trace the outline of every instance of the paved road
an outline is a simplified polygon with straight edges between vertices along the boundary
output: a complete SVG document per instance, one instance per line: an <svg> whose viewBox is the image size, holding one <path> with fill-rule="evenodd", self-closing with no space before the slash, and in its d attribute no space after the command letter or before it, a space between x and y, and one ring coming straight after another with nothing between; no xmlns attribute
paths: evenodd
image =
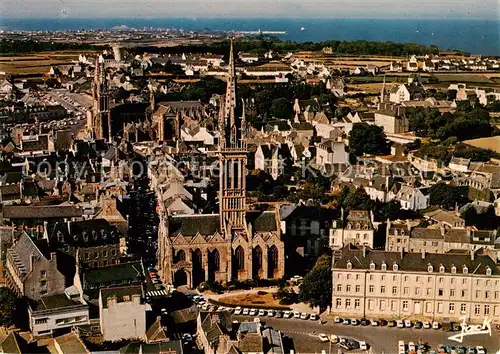
<svg viewBox="0 0 500 354"><path fill-rule="evenodd" d="M329 353L329 343L322 343L317 337L318 333L333 334L365 341L373 347L373 353L396 353L399 340L418 342L420 340L426 342L434 348L435 350L439 344L449 344L455 346L471 346L482 345L488 350L488 354L493 354L500 349L500 332L494 329L491 337L484 335L471 336L463 339L465 343L461 344L447 339L451 334L441 330L405 329L383 327L359 326L353 326L334 324L330 321L326 324L322 324L318 321L291 319L277 319L266 317L260 318L266 325L279 330L293 338L294 346L297 353L321 353L322 349ZM233 319L240 320L238 321L252 319L247 316L239 316L233 315ZM331 352L336 354L339 347L334 345Z"/></svg>

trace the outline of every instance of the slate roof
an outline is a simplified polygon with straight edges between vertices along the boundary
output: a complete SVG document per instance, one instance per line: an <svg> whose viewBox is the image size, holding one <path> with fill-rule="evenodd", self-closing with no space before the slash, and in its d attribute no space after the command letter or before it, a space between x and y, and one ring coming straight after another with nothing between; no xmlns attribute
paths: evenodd
<svg viewBox="0 0 500 354"><path fill-rule="evenodd" d="M183 345L181 340L171 340L173 341L156 343L146 344L138 342L130 343L120 349L119 352L121 354L175 354L183 354Z"/></svg>
<svg viewBox="0 0 500 354"><path fill-rule="evenodd" d="M4 353L15 354L19 353L19 354L23 353L22 352L18 343L18 341L14 332L10 332L8 336L4 339L2 343L0 343L0 351Z"/></svg>
<svg viewBox="0 0 500 354"><path fill-rule="evenodd" d="M24 232L23 232L18 240L13 247L8 250L8 252L12 257L15 263L15 265L23 276L28 274L32 271L31 266L34 262L31 262L31 256L34 260L38 260L44 258L44 256L39 248L35 243L33 239Z"/></svg>
<svg viewBox="0 0 500 354"><path fill-rule="evenodd" d="M50 310L58 309L67 307L83 305L82 302L73 300L68 298L65 294L55 294L57 295L42 296L39 301L32 305L33 310L37 311Z"/></svg>
<svg viewBox="0 0 500 354"><path fill-rule="evenodd" d="M78 207L69 205L58 205L54 206L3 206L3 217L10 219L42 219L59 218L61 219L66 218L81 217L83 214L83 208Z"/></svg>
<svg viewBox="0 0 500 354"><path fill-rule="evenodd" d="M129 283L132 284L141 284L145 276L143 266L141 262L137 261L137 262L124 263L102 267L89 269L85 270L83 275L84 283L90 285L97 285L102 284L113 285Z"/></svg>
<svg viewBox="0 0 500 354"><path fill-rule="evenodd" d="M61 349L63 353L80 354L86 354L90 353L85 346L76 333L73 332L66 334L56 338L54 340L58 344Z"/></svg>
<svg viewBox="0 0 500 354"><path fill-rule="evenodd" d="M342 256L334 263L334 268L347 269L347 263L351 261L352 269L363 270L369 270L371 262L374 262L377 270L381 270L380 266L384 262L388 265L388 270L392 271L392 266L395 262L399 267L399 271L423 272L427 273L429 264L433 266L434 272L438 272L441 265L445 266L445 273L450 273L453 265L459 270L465 265L470 271L474 270L476 274L485 274L488 266L491 270L493 275L500 275L500 269L490 257L485 255L475 255L474 260L472 260L470 255L445 253L447 254L440 254L426 253L424 256L420 253L404 253L402 258L400 252L391 252L367 249L366 253L366 257L363 257L363 250L352 245L347 245L342 251Z"/></svg>
<svg viewBox="0 0 500 354"><path fill-rule="evenodd" d="M112 297L116 298L117 302L121 302L130 301L133 295L139 295L143 298L143 291L141 285L134 285L130 286L121 286L111 287L105 288L100 290L100 296L102 300L102 304L103 308L108 308L108 299Z"/></svg>
<svg viewBox="0 0 500 354"><path fill-rule="evenodd" d="M410 235L411 238L422 239L441 240L445 239L441 232L441 229L421 228L418 228L418 227L411 230Z"/></svg>
<svg viewBox="0 0 500 354"><path fill-rule="evenodd" d="M149 343L154 342L160 342L169 340L166 333L165 329L161 322L161 317L157 317L156 321L148 328L145 334L147 342Z"/></svg>
<svg viewBox="0 0 500 354"><path fill-rule="evenodd" d="M274 211L263 211L265 212L249 210L251 211L247 211L246 216L247 223L251 223L254 232L268 232L277 231L277 223L276 216Z"/></svg>
<svg viewBox="0 0 500 354"><path fill-rule="evenodd" d="M243 337L238 343L238 348L241 352L246 353L263 353L263 343L262 339L260 335L255 333L256 334L250 334Z"/></svg>
<svg viewBox="0 0 500 354"><path fill-rule="evenodd" d="M219 231L220 234L220 223L219 214L203 214L199 215L181 215L173 216L170 220L169 226L170 230L170 235L173 236L179 234L186 236L195 236L198 232L203 235L212 235Z"/></svg>
<svg viewBox="0 0 500 354"><path fill-rule="evenodd" d="M54 147L56 151L63 150L68 150L71 148L73 135L71 131L70 130L62 131L58 130L60 131L56 131L56 135L54 143Z"/></svg>

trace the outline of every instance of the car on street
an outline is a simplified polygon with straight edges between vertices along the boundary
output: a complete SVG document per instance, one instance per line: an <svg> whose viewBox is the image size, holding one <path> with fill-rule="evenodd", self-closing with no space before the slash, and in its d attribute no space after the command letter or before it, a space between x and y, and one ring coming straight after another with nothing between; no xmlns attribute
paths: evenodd
<svg viewBox="0 0 500 354"><path fill-rule="evenodd" d="M275 312L272 310L268 310L267 315L269 317L273 317L275 316Z"/></svg>
<svg viewBox="0 0 500 354"><path fill-rule="evenodd" d="M406 354L406 350L405 343L403 340L399 340L398 345L398 354Z"/></svg>
<svg viewBox="0 0 500 354"><path fill-rule="evenodd" d="M404 323L404 327L407 328L411 328L413 324L412 323L410 320L405 320Z"/></svg>
<svg viewBox="0 0 500 354"><path fill-rule="evenodd" d="M329 340L328 336L326 334L322 333L318 335L318 337L321 341L322 342L328 342Z"/></svg>
<svg viewBox="0 0 500 354"><path fill-rule="evenodd" d="M387 326L388 322L386 320L382 319L383 320L379 320L379 326Z"/></svg>
<svg viewBox="0 0 500 354"><path fill-rule="evenodd" d="M335 316L334 319L334 323L342 323L342 319L338 316Z"/></svg>
<svg viewBox="0 0 500 354"><path fill-rule="evenodd" d="M318 316L315 314L311 314L310 316L310 320L314 320L312 321L318 320Z"/></svg>
<svg viewBox="0 0 500 354"><path fill-rule="evenodd" d="M370 320L371 327L372 326L379 326L379 321L375 320Z"/></svg>
<svg viewBox="0 0 500 354"><path fill-rule="evenodd" d="M265 316L265 311L261 309L260 311L259 309L258 316Z"/></svg>
<svg viewBox="0 0 500 354"><path fill-rule="evenodd" d="M251 316L256 316L257 314L257 310L255 309L250 309L249 314Z"/></svg>
<svg viewBox="0 0 500 354"><path fill-rule="evenodd" d="M281 318L283 317L283 313L280 311L276 311L275 318Z"/></svg>
<svg viewBox="0 0 500 354"><path fill-rule="evenodd" d="M415 352L416 351L416 347L414 343L415 342L409 342L408 345L408 350L411 354L411 352Z"/></svg>
<svg viewBox="0 0 500 354"><path fill-rule="evenodd" d="M249 315L250 309L246 308L244 308L242 312L243 315Z"/></svg>
<svg viewBox="0 0 500 354"><path fill-rule="evenodd" d="M293 318L298 319L300 319L301 315L300 312L296 311L294 312L293 313Z"/></svg>
<svg viewBox="0 0 500 354"><path fill-rule="evenodd" d="M417 329L421 329L423 325L422 326L422 322L418 321L417 320L414 324L414 328Z"/></svg>
<svg viewBox="0 0 500 354"><path fill-rule="evenodd" d="M440 329L440 327L441 327L439 322L434 321L432 324L432 328L436 330Z"/></svg>
<svg viewBox="0 0 500 354"><path fill-rule="evenodd" d="M356 326L360 324L360 321L356 319L351 319L350 322L350 324Z"/></svg>
<svg viewBox="0 0 500 354"><path fill-rule="evenodd" d="M479 354L486 354L486 351L484 347L480 345L478 346L476 346L476 353Z"/></svg>
<svg viewBox="0 0 500 354"><path fill-rule="evenodd" d="M239 306L235 308L234 313L234 314L239 315L242 313L242 308Z"/></svg>
<svg viewBox="0 0 500 354"><path fill-rule="evenodd" d="M468 347L467 350L467 354L476 354L476 349L473 347Z"/></svg>
<svg viewBox="0 0 500 354"><path fill-rule="evenodd" d="M370 325L370 321L366 319L361 319L360 323L362 326L366 326Z"/></svg>
<svg viewBox="0 0 500 354"><path fill-rule="evenodd" d="M426 329L430 329L432 326L430 322L426 321L424 321L423 324L423 328Z"/></svg>
<svg viewBox="0 0 500 354"><path fill-rule="evenodd" d="M396 321L392 320L388 321L388 327L396 327Z"/></svg>
<svg viewBox="0 0 500 354"><path fill-rule="evenodd" d="M331 334L329 337L330 342L334 344L338 343L339 341L339 339L337 335Z"/></svg>
<svg viewBox="0 0 500 354"><path fill-rule="evenodd" d="M368 346L366 342L364 341L359 341L359 349L364 351L368 350Z"/></svg>
<svg viewBox="0 0 500 354"><path fill-rule="evenodd" d="M404 328L405 326L405 325L403 321L404 320L397 320L396 322L396 326L399 328Z"/></svg>
<svg viewBox="0 0 500 354"><path fill-rule="evenodd" d="M350 320L348 319L343 319L343 320L342 324L346 325L350 325Z"/></svg>
<svg viewBox="0 0 500 354"><path fill-rule="evenodd" d="M283 314L283 318L288 318L292 317L292 312L288 311L285 311Z"/></svg>
<svg viewBox="0 0 500 354"><path fill-rule="evenodd" d="M300 319L305 320L309 317L309 314L304 312L304 314L303 312L300 316Z"/></svg>

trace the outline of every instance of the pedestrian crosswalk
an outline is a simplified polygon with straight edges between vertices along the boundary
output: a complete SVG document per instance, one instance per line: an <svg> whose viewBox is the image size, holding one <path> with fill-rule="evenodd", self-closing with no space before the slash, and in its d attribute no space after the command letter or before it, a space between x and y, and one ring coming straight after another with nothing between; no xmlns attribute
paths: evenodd
<svg viewBox="0 0 500 354"><path fill-rule="evenodd" d="M167 290L156 290L154 291L148 291L146 295L150 297L160 297L169 295Z"/></svg>

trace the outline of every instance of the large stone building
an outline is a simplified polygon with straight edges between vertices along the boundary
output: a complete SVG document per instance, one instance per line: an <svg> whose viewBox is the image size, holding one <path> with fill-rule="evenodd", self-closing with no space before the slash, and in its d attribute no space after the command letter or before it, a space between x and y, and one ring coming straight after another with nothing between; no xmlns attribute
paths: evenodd
<svg viewBox="0 0 500 354"><path fill-rule="evenodd" d="M351 210L348 215L345 221L341 220L333 221L331 228L330 227L329 245L331 249L337 250L348 244L363 245L370 247L374 247L374 238L375 228L373 224L373 213L365 210Z"/></svg>
<svg viewBox="0 0 500 354"><path fill-rule="evenodd" d="M219 179L219 213L207 215L183 215L171 216L165 209L163 202L159 197L159 211L160 217L159 236L158 271L164 282L168 284L195 286L204 281L211 280L226 282L233 280L245 280L255 278L281 278L284 274L284 244L281 238L278 211L248 211L246 203L246 172L247 150L245 138L245 121L244 108L237 105L236 86L236 77L232 47L231 45L230 60L225 99L221 101L218 126L221 135L218 151L220 172Z"/></svg>
<svg viewBox="0 0 500 354"><path fill-rule="evenodd" d="M486 316L492 319L494 323L500 323L500 269L491 258L485 255L448 253L444 254L414 253L379 251L349 245L344 248L340 257L333 261L332 313L339 316L393 319L415 318L441 321L446 318L452 321L460 321L464 316L467 322L482 322Z"/></svg>

